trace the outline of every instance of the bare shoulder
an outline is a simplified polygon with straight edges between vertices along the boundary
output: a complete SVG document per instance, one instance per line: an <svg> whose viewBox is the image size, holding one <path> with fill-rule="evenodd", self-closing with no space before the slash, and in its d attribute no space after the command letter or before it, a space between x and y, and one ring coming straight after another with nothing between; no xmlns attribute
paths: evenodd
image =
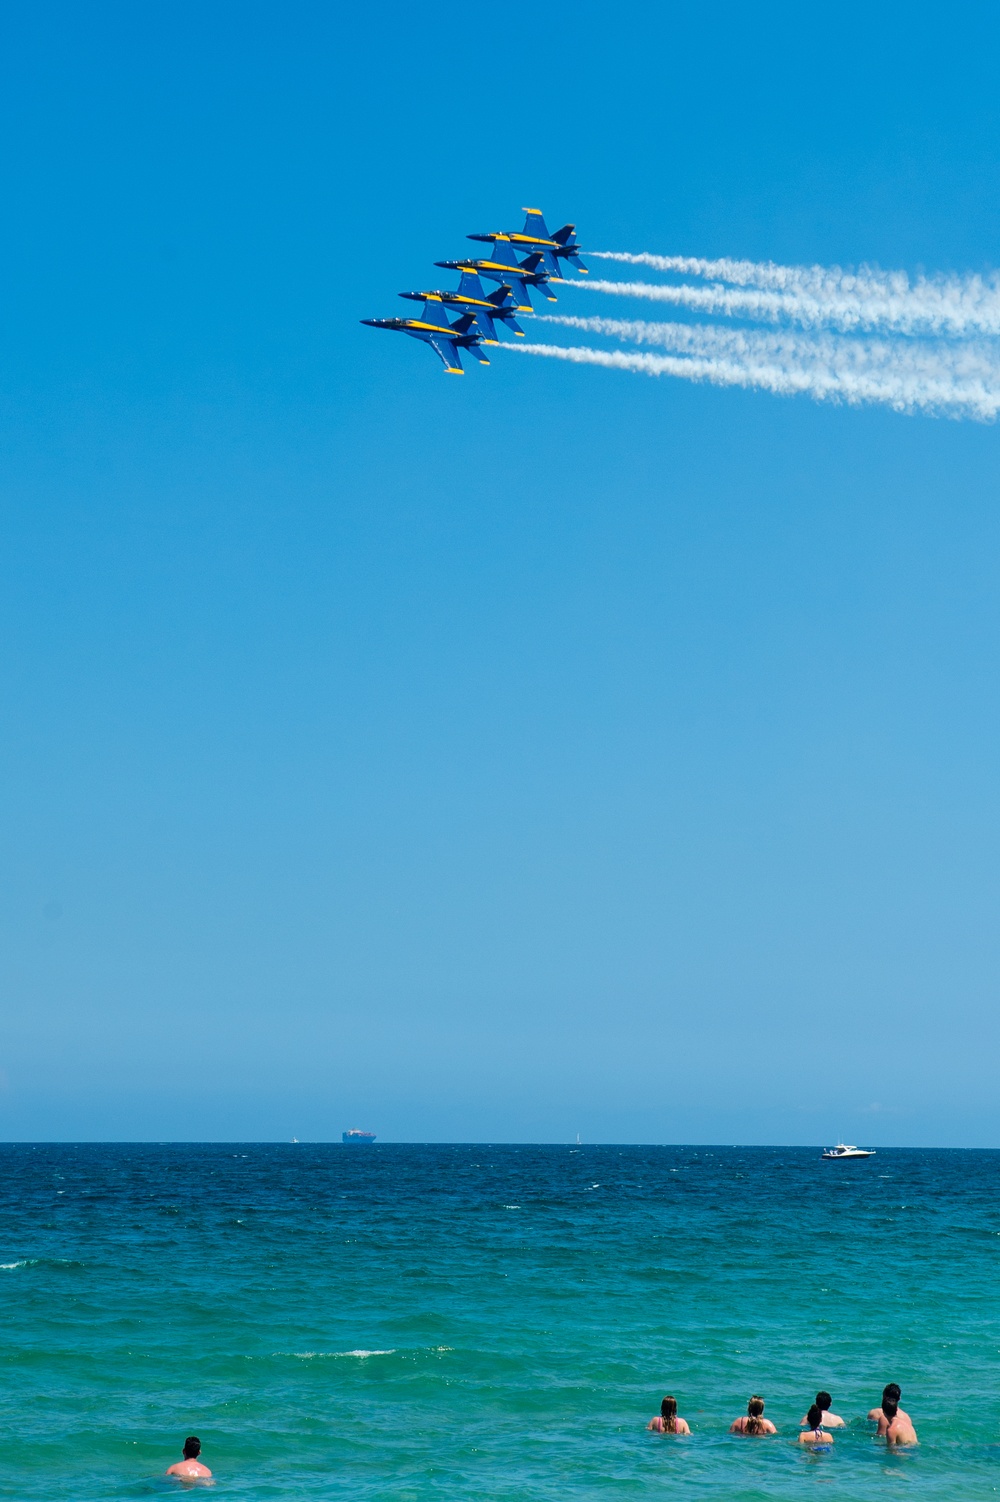
<svg viewBox="0 0 1000 1502"><path fill-rule="evenodd" d="M882 1409L880 1406L869 1410L867 1417L869 1421L877 1421L884 1418Z"/></svg>
<svg viewBox="0 0 1000 1502"><path fill-rule="evenodd" d="M690 1435L691 1431L688 1423L685 1419L678 1417L676 1421L677 1427L676 1432L680 1434Z"/></svg>
<svg viewBox="0 0 1000 1502"><path fill-rule="evenodd" d="M828 1412L825 1414L823 1422L826 1427L833 1428L846 1427L845 1420L840 1416Z"/></svg>
<svg viewBox="0 0 1000 1502"><path fill-rule="evenodd" d="M771 1434L777 1433L777 1429L774 1423L769 1420L765 1419L763 1421L764 1432Z"/></svg>

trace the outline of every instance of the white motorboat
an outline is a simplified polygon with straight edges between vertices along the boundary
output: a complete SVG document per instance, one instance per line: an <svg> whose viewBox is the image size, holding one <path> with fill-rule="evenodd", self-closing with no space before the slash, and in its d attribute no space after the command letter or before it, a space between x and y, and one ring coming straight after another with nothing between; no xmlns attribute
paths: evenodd
<svg viewBox="0 0 1000 1502"><path fill-rule="evenodd" d="M825 1150L822 1155L823 1159L829 1160L838 1159L858 1159L867 1158L875 1155L875 1151L858 1148L857 1146L838 1143L835 1147Z"/></svg>

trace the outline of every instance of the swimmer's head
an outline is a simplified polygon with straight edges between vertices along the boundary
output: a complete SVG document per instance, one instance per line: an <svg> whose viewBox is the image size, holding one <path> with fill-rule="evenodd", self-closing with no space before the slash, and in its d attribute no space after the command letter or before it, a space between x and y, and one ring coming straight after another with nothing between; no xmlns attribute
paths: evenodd
<svg viewBox="0 0 1000 1502"><path fill-rule="evenodd" d="M675 1397L671 1396L666 1396L662 1399L661 1406L661 1417L665 1420L676 1418L677 1412L677 1401Z"/></svg>
<svg viewBox="0 0 1000 1502"><path fill-rule="evenodd" d="M816 1404L820 1409L825 1411L830 1409L832 1404L832 1398L831 1394L825 1391L819 1391L816 1396Z"/></svg>
<svg viewBox="0 0 1000 1502"><path fill-rule="evenodd" d="M196 1460L200 1454L201 1448L201 1442L199 1438L195 1436L190 1436L185 1439L183 1450L183 1455L185 1459L192 1460Z"/></svg>
<svg viewBox="0 0 1000 1502"><path fill-rule="evenodd" d="M885 1386L883 1390L883 1399L898 1404L901 1397L901 1389L897 1383L890 1383Z"/></svg>
<svg viewBox="0 0 1000 1502"><path fill-rule="evenodd" d="M897 1415L898 1409L898 1404L894 1401L887 1398L883 1400L882 1409L884 1415L887 1423L891 1424Z"/></svg>
<svg viewBox="0 0 1000 1502"><path fill-rule="evenodd" d="M758 1395L753 1395L748 1402L748 1418L745 1424L744 1432L748 1434L758 1434L764 1432L764 1423L762 1417L764 1409L764 1399Z"/></svg>
<svg viewBox="0 0 1000 1502"><path fill-rule="evenodd" d="M823 1417L823 1408L817 1403L811 1406L807 1415L807 1426L813 1429L818 1429L821 1425Z"/></svg>

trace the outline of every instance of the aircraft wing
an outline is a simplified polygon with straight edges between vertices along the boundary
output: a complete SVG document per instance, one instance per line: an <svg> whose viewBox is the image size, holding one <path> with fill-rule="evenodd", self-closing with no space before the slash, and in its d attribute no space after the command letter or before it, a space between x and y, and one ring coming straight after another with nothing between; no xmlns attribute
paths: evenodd
<svg viewBox="0 0 1000 1502"><path fill-rule="evenodd" d="M454 340L443 334L439 335L433 334L428 337L428 342L434 349L441 359L448 373L464 373L457 346Z"/></svg>

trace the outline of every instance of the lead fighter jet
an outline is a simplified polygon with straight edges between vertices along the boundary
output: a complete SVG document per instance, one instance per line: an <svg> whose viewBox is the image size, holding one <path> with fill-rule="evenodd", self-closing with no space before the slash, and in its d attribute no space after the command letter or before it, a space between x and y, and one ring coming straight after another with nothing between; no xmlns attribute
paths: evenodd
<svg viewBox="0 0 1000 1502"><path fill-rule="evenodd" d="M494 293L487 295L478 274L471 272L463 272L457 289L453 291L401 292L399 296L407 299L439 302L447 307L454 307L471 314L484 342L488 344L499 344L496 324L500 323L516 336L524 338L523 331L516 322L515 315L517 307L508 285L503 285Z"/></svg>
<svg viewBox="0 0 1000 1502"><path fill-rule="evenodd" d="M483 342L482 333L472 331L475 325L475 317L470 313L463 315L454 324L450 323L442 303L426 300L420 318L365 319L360 322L369 326L402 332L427 343L435 350L448 373L464 374L459 352L463 347L482 364L487 365L491 362L479 348Z"/></svg>
<svg viewBox="0 0 1000 1502"><path fill-rule="evenodd" d="M468 235L471 240L497 244L505 242L512 246L537 252L545 268L553 278L566 279L562 263L571 261L579 272L588 275L588 270L579 259L579 248L576 242L575 226L569 223L553 233L548 230L541 210L525 207L526 220L523 231L519 233L513 231Z"/></svg>

